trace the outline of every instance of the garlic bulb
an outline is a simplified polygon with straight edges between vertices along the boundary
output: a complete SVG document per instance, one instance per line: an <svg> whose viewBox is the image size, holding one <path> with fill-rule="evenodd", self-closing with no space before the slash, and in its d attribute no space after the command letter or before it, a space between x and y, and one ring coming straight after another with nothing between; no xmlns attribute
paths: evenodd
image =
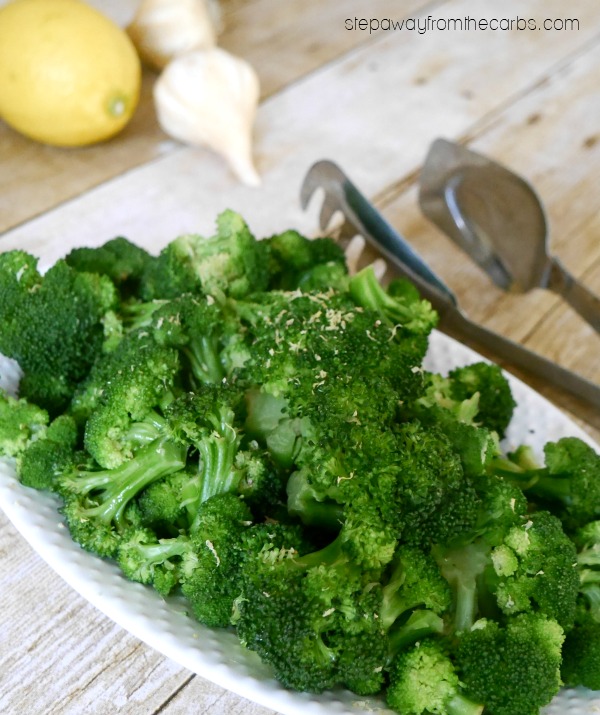
<svg viewBox="0 0 600 715"><path fill-rule="evenodd" d="M259 80L252 66L244 60L216 47L211 49L191 52L174 59L163 71L154 85L154 100L158 120L164 131L172 137L189 144L209 147L224 156L239 179L249 185L258 185L260 180L253 163L252 154L252 131L259 98Z"/></svg>
<svg viewBox="0 0 600 715"><path fill-rule="evenodd" d="M219 5L213 0L142 0L132 21L127 30L142 60L152 68L159 70L165 67L171 59L191 50L209 48L216 45L217 30L220 25Z"/></svg>

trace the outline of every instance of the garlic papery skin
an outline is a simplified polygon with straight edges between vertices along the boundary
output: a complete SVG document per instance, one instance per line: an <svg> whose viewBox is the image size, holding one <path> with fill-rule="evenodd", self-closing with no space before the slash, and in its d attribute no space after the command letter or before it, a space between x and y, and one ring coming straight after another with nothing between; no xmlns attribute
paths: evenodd
<svg viewBox="0 0 600 715"><path fill-rule="evenodd" d="M220 22L220 17L215 11L220 7L210 0L142 0L131 23L127 28L127 32L132 40L143 62L156 70L161 70L175 57L186 53L191 50L215 47L217 40L217 29L216 22Z"/></svg>
<svg viewBox="0 0 600 715"><path fill-rule="evenodd" d="M260 185L260 179L253 162L252 153L252 135L260 91L259 81L252 65L220 48L213 48L208 50L194 51L176 58L164 69L154 85L154 101L158 120L163 130L171 137L188 144L208 147L225 157L234 172L243 183L252 186Z"/></svg>

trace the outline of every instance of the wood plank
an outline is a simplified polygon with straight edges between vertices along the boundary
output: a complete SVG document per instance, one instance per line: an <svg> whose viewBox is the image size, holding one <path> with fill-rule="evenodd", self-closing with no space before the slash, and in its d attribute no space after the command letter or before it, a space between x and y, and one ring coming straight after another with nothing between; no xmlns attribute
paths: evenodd
<svg viewBox="0 0 600 715"><path fill-rule="evenodd" d="M177 150L182 145L168 138L158 126L152 100L152 88L157 75L145 70L140 104L132 121L121 134L109 141L90 147L68 149L46 146L28 140L0 122L0 233L50 209L132 168L155 160L164 154ZM255 67L261 80L264 96L272 94L308 72L359 45L367 43L373 38L361 33L349 33L342 28L346 10L341 4L321 3L317 0L289 0L283 5L275 0L262 0L261 2L224 4L225 30L219 41L223 47L249 60ZM135 10L138 0L96 0L95 5L122 25L127 25ZM389 15L395 5L394 0L374 0L371 12ZM421 0L408 0L398 15L403 16L432 4ZM353 0L350 7L359 6L358 0Z"/></svg>
<svg viewBox="0 0 600 715"><path fill-rule="evenodd" d="M80 715L84 713L103 713L126 712L132 715L146 715L158 708L189 680L189 672L144 645L112 622L81 597L38 557L0 511L0 561L3 567L2 586L0 593L0 629L2 644L0 651L0 713L43 713L47 715Z"/></svg>
<svg viewBox="0 0 600 715"><path fill-rule="evenodd" d="M397 0L377 0L370 2L367 10L363 0L346 0L342 3L324 3L320 0L288 0L284 3L275 3L270 0L248 4L239 4L234 12L227 12L229 3L224 3L226 29L218 43L223 47L250 59L257 69L261 81L262 97L268 97L299 78L350 51L384 32L380 27L372 32L348 30L345 25L345 19L364 18L392 18L396 20L416 14L427 14L443 3L439 0L425 3L412 0L403 3L400 10Z"/></svg>
<svg viewBox="0 0 600 715"><path fill-rule="evenodd" d="M178 691L176 695L159 711L161 715L188 715L192 713L200 713L204 715L261 715L275 715L274 711L271 710L225 690L199 677L193 677L185 687Z"/></svg>

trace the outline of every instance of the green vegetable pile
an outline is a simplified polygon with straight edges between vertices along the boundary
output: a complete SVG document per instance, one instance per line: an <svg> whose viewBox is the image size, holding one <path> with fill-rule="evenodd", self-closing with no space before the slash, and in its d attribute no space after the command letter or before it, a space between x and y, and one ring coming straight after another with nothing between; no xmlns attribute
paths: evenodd
<svg viewBox="0 0 600 715"><path fill-rule="evenodd" d="M18 397L0 394L0 453L14 460L22 484L60 495L63 515L74 540L98 556L115 560L127 578L153 587L161 594L182 593L194 618L211 627L234 628L244 646L258 653L285 687L317 693L340 685L361 696L380 694L402 715L534 715L566 684L600 689L600 457L577 437L546 444L543 464L525 446L507 454L499 447L516 405L500 368L482 362L454 370L444 377L421 366L437 315L408 282L397 280L382 289L370 267L349 277L342 250L330 239L309 240L292 230L257 242L240 216L228 210L219 216L214 237L181 236L155 257L120 237L98 248L76 249L41 276L35 258L20 250L0 254L0 352L18 362L23 372Z"/></svg>

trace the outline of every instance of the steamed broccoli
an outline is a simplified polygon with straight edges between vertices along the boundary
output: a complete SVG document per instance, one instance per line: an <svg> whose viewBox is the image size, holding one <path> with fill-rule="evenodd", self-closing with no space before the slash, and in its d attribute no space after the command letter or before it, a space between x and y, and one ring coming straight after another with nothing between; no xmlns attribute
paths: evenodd
<svg viewBox="0 0 600 715"><path fill-rule="evenodd" d="M48 410L53 416L65 409L77 385L87 374L101 349L104 338L103 317L117 306L117 293L110 278L91 273L81 273L73 269L63 261L59 261L42 277L37 270L37 259L22 251L15 250L0 255L0 352L16 360L24 372L20 385L20 395Z"/></svg>
<svg viewBox="0 0 600 715"><path fill-rule="evenodd" d="M600 624L600 521L596 520L578 529L573 536L573 540L577 548L577 568L581 601L580 616L582 611L586 614L584 621L591 620Z"/></svg>
<svg viewBox="0 0 600 715"><path fill-rule="evenodd" d="M575 547L565 534L558 519L546 512L538 512L523 519L515 509L519 504L518 495L504 503L504 513L499 516L504 521L505 529L497 519L491 520L489 529L473 530L471 539L463 537L456 546L436 546L435 553L443 573L453 588L455 599L454 629L459 633L469 629L477 618L484 615L500 619L501 614L510 615L525 612L540 612L556 620L566 629L573 626L578 586L578 578L574 568L576 557ZM498 487L491 492L491 498L497 501ZM500 495L506 493L500 486Z"/></svg>
<svg viewBox="0 0 600 715"><path fill-rule="evenodd" d="M351 295L358 305L377 311L383 320L401 331L416 334L427 334L437 325L438 319L437 314L428 301L422 300L414 286L407 281L396 281L387 292L379 282L372 267L368 266L351 279L349 287Z"/></svg>
<svg viewBox="0 0 600 715"><path fill-rule="evenodd" d="M134 457L111 469L99 469L88 463L81 464L75 463L59 476L57 489L66 502L62 510L73 538L85 549L102 556L116 556L121 536L131 528L140 525L139 511L128 509L131 503L143 489L153 482L185 467L187 447L165 438L158 438L137 451Z"/></svg>
<svg viewBox="0 0 600 715"><path fill-rule="evenodd" d="M191 389L198 383L217 384L232 374L235 369L241 367L249 357L248 353L240 334L240 326L236 319L222 306L198 296L187 294L167 302L153 313L148 329L157 343L161 345L176 348L180 353L191 379L189 380Z"/></svg>
<svg viewBox="0 0 600 715"><path fill-rule="evenodd" d="M265 549L247 562L241 595L237 606L236 625L243 642L273 666L279 678L290 687L318 692L326 687L342 684L360 694L377 692L382 688L384 667L395 653L424 635L441 631L440 617L450 605L450 592L433 559L417 547L401 547L395 555L389 574L361 569L345 548L344 540L339 536L321 550L301 555L293 548Z"/></svg>
<svg viewBox="0 0 600 715"><path fill-rule="evenodd" d="M390 682L386 695L388 705L402 715L481 715L484 706L473 701L465 694L454 664L444 646L439 640L427 639L416 644L410 649L403 652L395 659L390 669Z"/></svg>
<svg viewBox="0 0 600 715"><path fill-rule="evenodd" d="M109 277L118 289L123 299L138 293L140 280L151 263L156 260L142 248L132 243L123 237L117 237L96 248L85 247L73 249L65 258L66 263L79 272L94 273Z"/></svg>
<svg viewBox="0 0 600 715"><path fill-rule="evenodd" d="M486 619L477 621L470 630L462 635L456 654L458 673L470 698L485 704L486 711L493 715L531 715L550 702L561 686L560 668L564 631L557 622L540 614L527 613L510 618L505 625Z"/></svg>
<svg viewBox="0 0 600 715"><path fill-rule="evenodd" d="M21 453L31 442L43 435L48 424L48 415L46 411L34 404L28 402L24 399L18 399L6 394L0 388L0 455L14 457Z"/></svg>
<svg viewBox="0 0 600 715"><path fill-rule="evenodd" d="M19 250L0 255L0 349L20 362L24 372L20 399L0 395L0 454L14 461L22 484L54 492L71 535L86 550L116 561L125 577L185 601L189 615L210 627L231 628L244 646L256 652L286 687L313 692L344 686L360 696L380 695L399 713L426 715L536 715L564 682L600 688L600 457L582 441L570 438L547 444L543 466L526 446L504 455L501 442L515 407L508 381L498 367L479 362L440 375L422 368L437 313L406 280L393 280L384 290L370 267L350 278L342 249L330 239L310 240L291 230L257 242L240 215L227 210L218 217L216 235L206 239L194 234L178 237L154 257L120 237L94 249L76 249L41 277L35 258Z"/></svg>
<svg viewBox="0 0 600 715"><path fill-rule="evenodd" d="M101 466L113 468L130 459L138 448L158 438L166 427L163 412L179 391L178 380L180 369L179 355L175 350L159 346L143 332L131 334L106 361L105 366L93 372L86 388L87 401L91 408L89 416L85 424L85 447Z"/></svg>
<svg viewBox="0 0 600 715"><path fill-rule="evenodd" d="M561 675L565 685L572 687L581 685L593 690L600 690L600 623L589 618L582 618L581 622L577 623L573 629L567 633L563 649L563 660L561 670Z"/></svg>
<svg viewBox="0 0 600 715"><path fill-rule="evenodd" d="M307 239L296 231L289 230L264 240L268 243L270 258L270 271L269 290L292 291L299 288L305 291L345 287L349 279L345 261L345 255L341 247L330 238Z"/></svg>
<svg viewBox="0 0 600 715"><path fill-rule="evenodd" d="M17 459L17 470L20 480L24 485L38 489L53 491L57 489L56 480L75 461L76 449L79 442L79 435L76 423L70 415L59 415L48 427L38 439L30 443L20 454Z"/></svg>
<svg viewBox="0 0 600 715"><path fill-rule="evenodd" d="M573 540L578 550L577 557L577 568L580 586L578 605L576 611L574 628L567 633L563 650L563 660L561 675L566 685L573 686L582 685L591 689L600 690L600 521L595 520L578 529L573 536Z"/></svg>
<svg viewBox="0 0 600 715"><path fill-rule="evenodd" d="M530 500L538 502L558 516L568 531L573 531L591 521L600 517L600 455L580 438L566 437L554 442L549 442L544 446L545 466L539 465L531 449L527 447L521 447L507 457L497 461L497 471L512 480L524 490Z"/></svg>
<svg viewBox="0 0 600 715"><path fill-rule="evenodd" d="M460 457L465 471L470 477L477 477L485 472L494 458L499 454L498 434L490 430L481 418L481 395L485 385L488 391L496 391L498 382L503 385L505 401L512 401L512 396L507 382L498 370L489 371L486 363L476 363L467 369L481 378L480 390L469 394L462 391L458 397L454 388L457 383L452 376L461 371L455 371L446 377L433 373L425 373L424 378L424 391L413 403L404 406L403 411L427 425L434 425L443 430Z"/></svg>
<svg viewBox="0 0 600 715"><path fill-rule="evenodd" d="M362 694L377 692L381 689L387 649L376 611L380 596L372 589L373 577L351 562L339 538L322 549L301 556L293 542L279 547L267 545L245 564L241 593L236 602L235 623L239 637L247 647L258 652L262 659L272 666L278 679L287 687L314 692L320 692L337 684L345 685Z"/></svg>
<svg viewBox="0 0 600 715"><path fill-rule="evenodd" d="M218 216L216 235L208 239L192 234L182 236L171 242L160 254L157 259L148 265L142 278L140 293L144 301L159 298L171 299L186 293L200 293L214 297L228 295L237 298L265 289L268 283L268 244L256 240L240 215L228 209Z"/></svg>
<svg viewBox="0 0 600 715"><path fill-rule="evenodd" d="M179 584L181 563L186 554L191 552L192 546L188 537L184 535L168 539L159 539L153 530L134 525L130 530L125 532L118 544L116 554L116 559L125 576L133 581L153 586L158 592L165 596L172 592Z"/></svg>

